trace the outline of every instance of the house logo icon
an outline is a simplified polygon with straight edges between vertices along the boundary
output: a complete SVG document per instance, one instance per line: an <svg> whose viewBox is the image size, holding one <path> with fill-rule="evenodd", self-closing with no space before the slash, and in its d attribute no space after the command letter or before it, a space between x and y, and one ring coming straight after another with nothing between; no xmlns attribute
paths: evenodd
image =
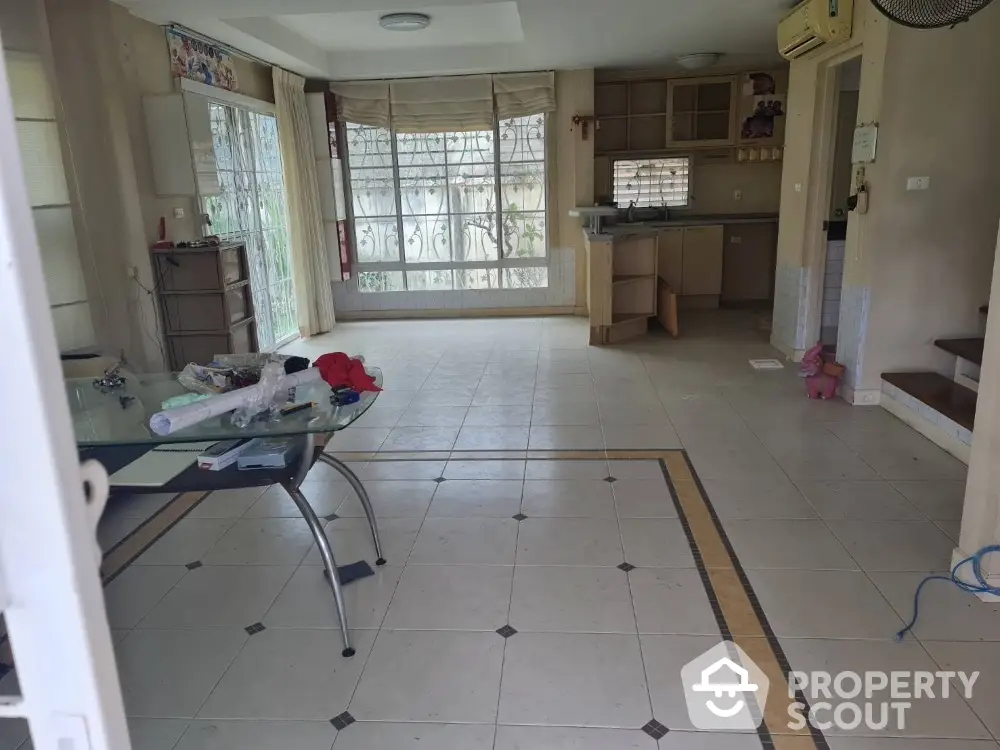
<svg viewBox="0 0 1000 750"><path fill-rule="evenodd" d="M704 730L755 730L763 721L763 711L769 686L767 677L740 647L731 641L723 641L685 665L681 671L681 675L689 717L694 728Z"/></svg>

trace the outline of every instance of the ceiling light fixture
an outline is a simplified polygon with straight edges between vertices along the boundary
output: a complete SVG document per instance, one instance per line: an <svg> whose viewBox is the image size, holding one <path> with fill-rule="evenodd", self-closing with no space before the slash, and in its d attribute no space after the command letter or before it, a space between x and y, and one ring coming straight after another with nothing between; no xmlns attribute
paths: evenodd
<svg viewBox="0 0 1000 750"><path fill-rule="evenodd" d="M430 25L431 19L429 15L421 13L391 13L380 17L379 23L382 28L392 31L417 31L425 29Z"/></svg>
<svg viewBox="0 0 1000 750"><path fill-rule="evenodd" d="M688 70L697 70L706 68L715 64L720 57L720 53L704 52L685 55L678 57L677 62L680 66Z"/></svg>

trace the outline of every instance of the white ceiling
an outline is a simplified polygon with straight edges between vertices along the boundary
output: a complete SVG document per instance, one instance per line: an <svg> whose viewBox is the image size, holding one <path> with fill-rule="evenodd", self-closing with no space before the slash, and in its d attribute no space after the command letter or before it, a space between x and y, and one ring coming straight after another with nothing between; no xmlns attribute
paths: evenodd
<svg viewBox="0 0 1000 750"><path fill-rule="evenodd" d="M669 67L679 55L701 51L722 52L725 67L778 62L774 28L789 5L788 0L495 0L429 0L379 0L118 0L135 14L158 23L176 22L303 75L337 80L544 69L647 67ZM386 31L377 26L379 16L392 11L418 11L430 14L432 25L424 31L406 33Z"/></svg>

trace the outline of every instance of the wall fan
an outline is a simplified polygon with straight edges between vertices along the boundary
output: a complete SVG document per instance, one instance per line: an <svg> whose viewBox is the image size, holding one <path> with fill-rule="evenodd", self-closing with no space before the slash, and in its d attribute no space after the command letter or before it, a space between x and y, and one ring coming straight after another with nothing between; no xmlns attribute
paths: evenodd
<svg viewBox="0 0 1000 750"><path fill-rule="evenodd" d="M992 0L872 0L872 4L883 14L896 23L916 29L928 29L953 26L966 21L973 15L988 5Z"/></svg>

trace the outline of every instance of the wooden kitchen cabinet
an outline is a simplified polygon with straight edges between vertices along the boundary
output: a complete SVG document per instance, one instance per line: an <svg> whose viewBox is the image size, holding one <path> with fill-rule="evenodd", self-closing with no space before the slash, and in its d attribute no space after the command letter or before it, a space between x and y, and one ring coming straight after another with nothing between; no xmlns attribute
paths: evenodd
<svg viewBox="0 0 1000 750"><path fill-rule="evenodd" d="M656 314L657 256L657 239L655 234L635 234L610 237L590 238L587 242L588 268L588 284L587 291L592 345L615 343L642 335L647 331L648 319Z"/></svg>
<svg viewBox="0 0 1000 750"><path fill-rule="evenodd" d="M723 227L719 225L683 227L683 258L681 292L682 296L701 295L720 295L722 287L723 246Z"/></svg>
<svg viewBox="0 0 1000 750"><path fill-rule="evenodd" d="M736 76L713 76L704 78L679 79L668 81L667 141L673 145L732 145L736 139Z"/></svg>
<svg viewBox="0 0 1000 750"><path fill-rule="evenodd" d="M661 229L658 234L658 276L677 293L681 293L682 287L683 247L684 228L678 228Z"/></svg>

